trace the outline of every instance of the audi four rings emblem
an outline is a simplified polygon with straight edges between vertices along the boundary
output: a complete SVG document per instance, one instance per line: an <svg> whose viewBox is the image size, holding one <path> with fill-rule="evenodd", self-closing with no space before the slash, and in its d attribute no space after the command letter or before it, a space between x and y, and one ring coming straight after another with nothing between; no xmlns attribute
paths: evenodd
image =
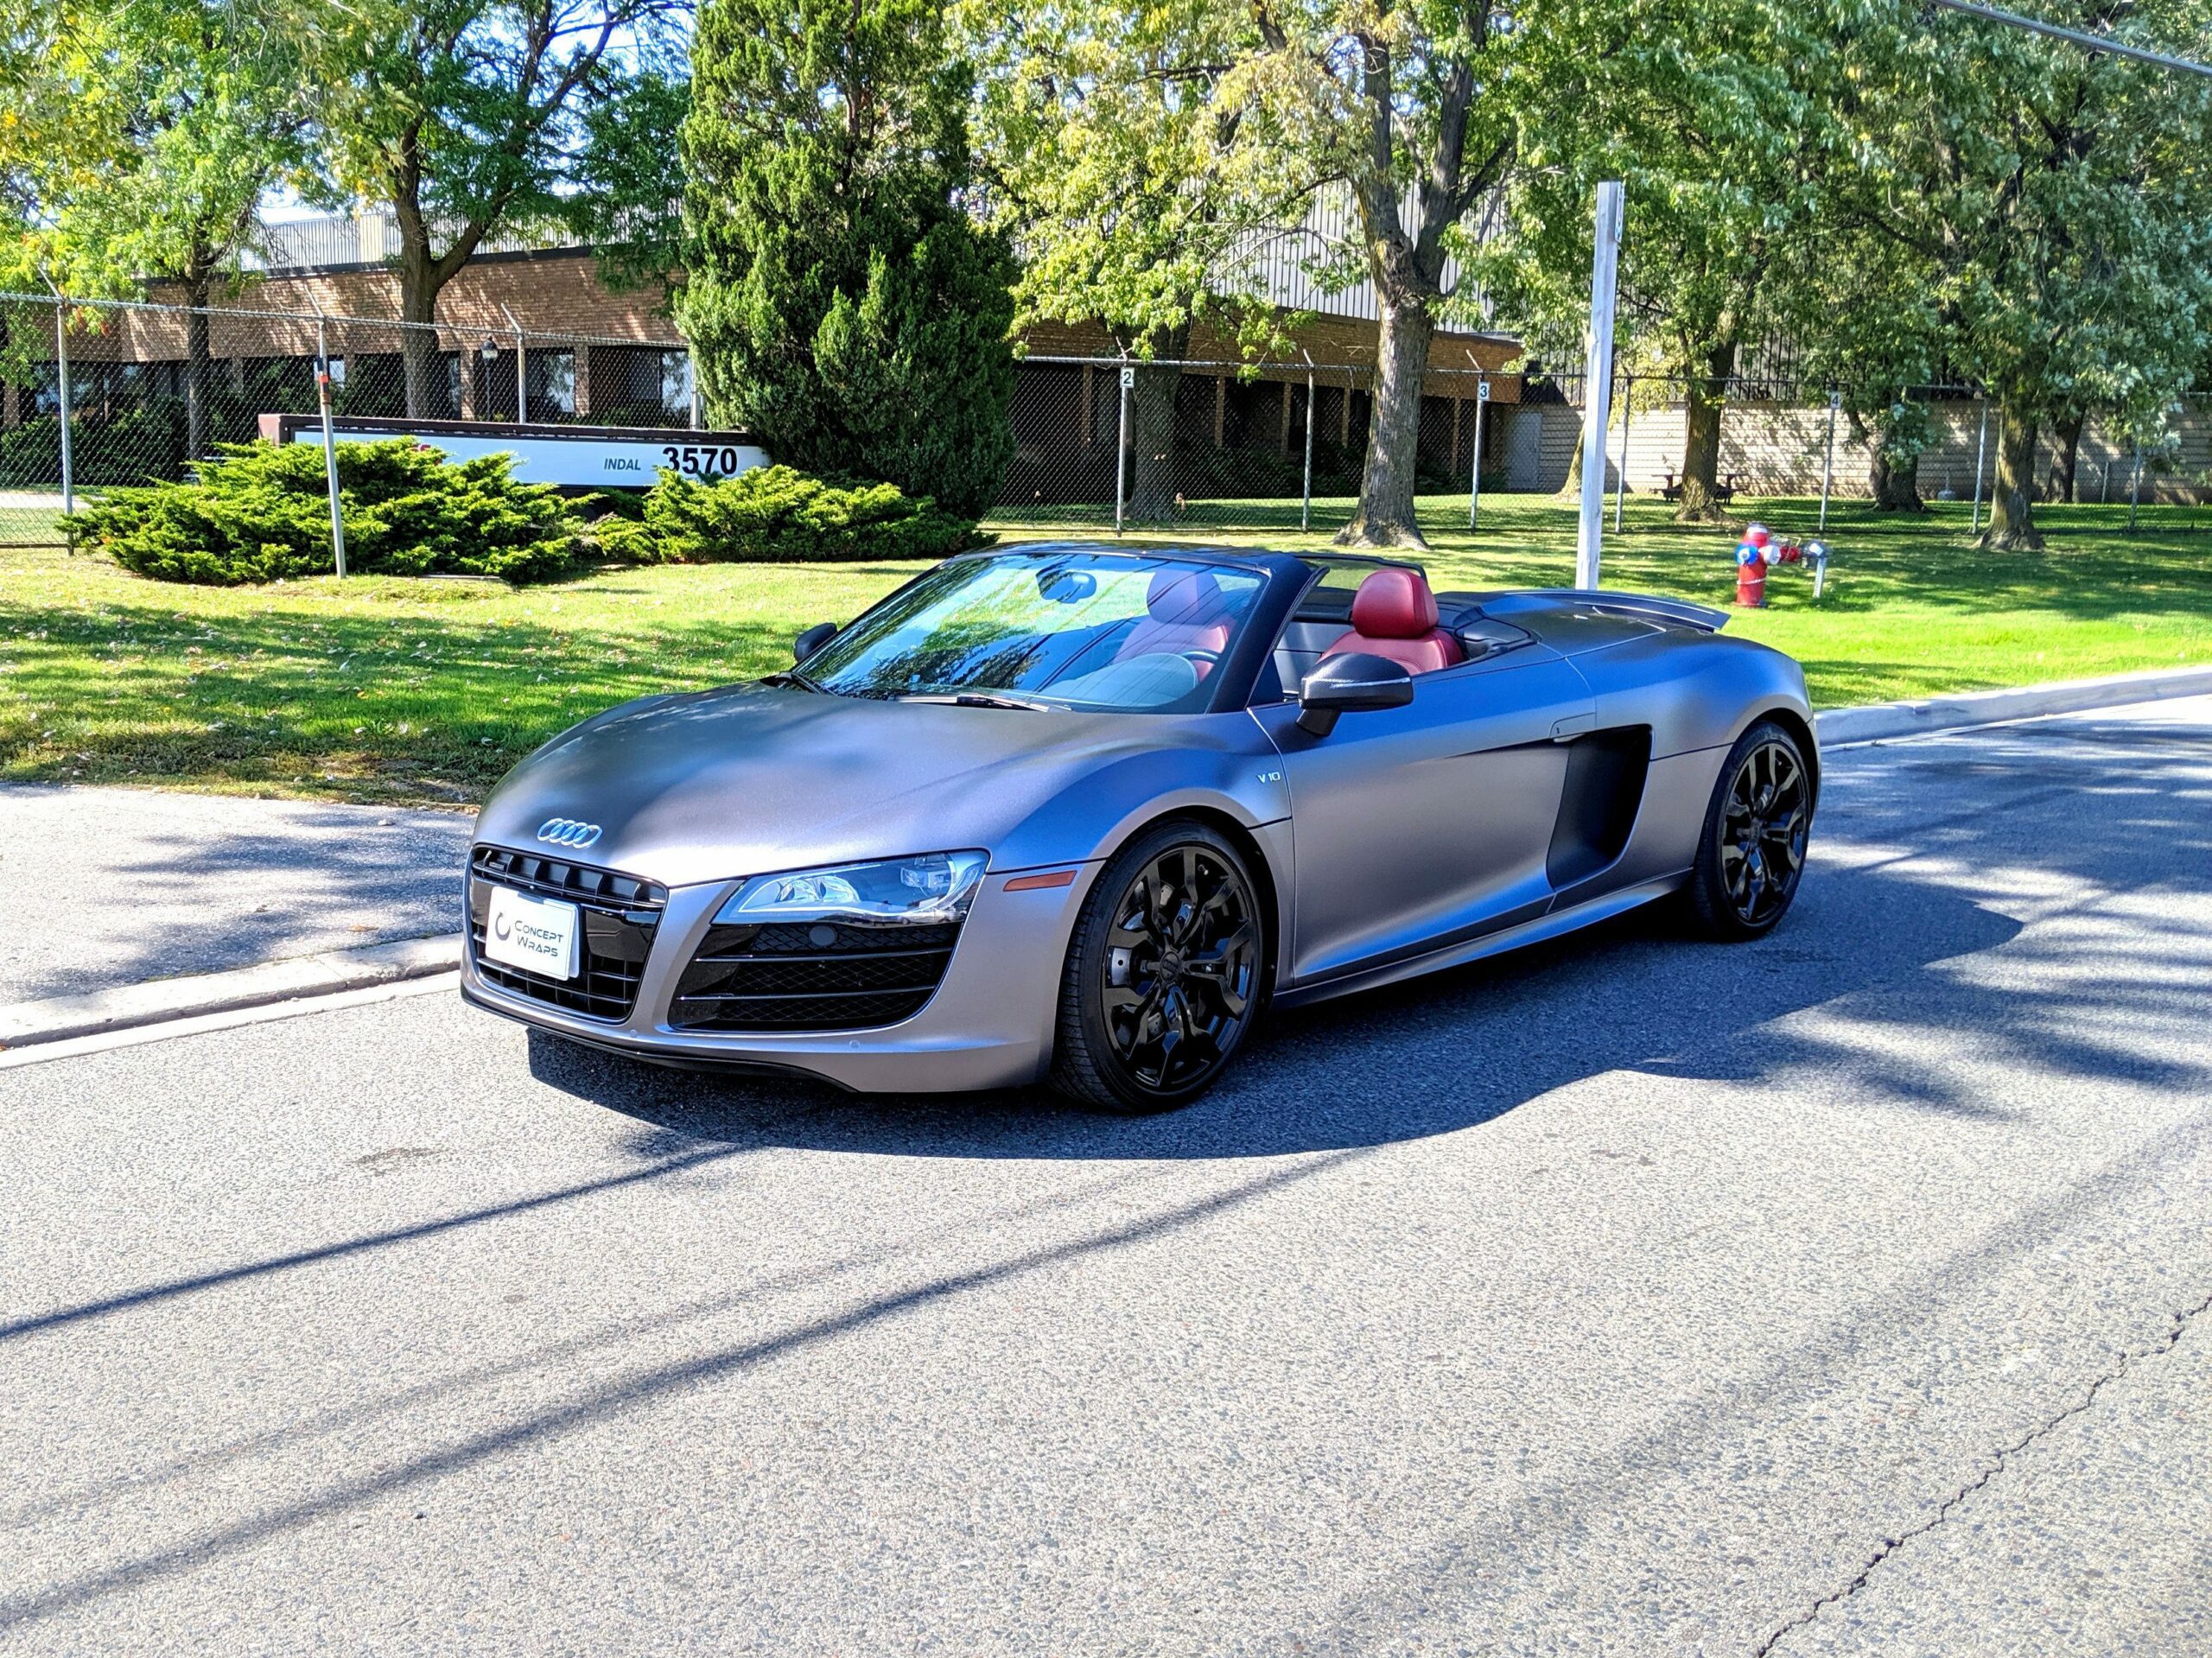
<svg viewBox="0 0 2212 1658"><path fill-rule="evenodd" d="M594 844L601 835L601 827L596 824L563 818L553 818L543 823L536 835L539 841L574 849L583 849Z"/></svg>

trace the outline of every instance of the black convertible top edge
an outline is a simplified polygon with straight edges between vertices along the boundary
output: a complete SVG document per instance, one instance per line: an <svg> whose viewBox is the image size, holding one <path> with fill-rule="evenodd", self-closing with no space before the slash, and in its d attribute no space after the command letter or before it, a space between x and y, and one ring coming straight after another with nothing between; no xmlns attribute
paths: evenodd
<svg viewBox="0 0 2212 1658"><path fill-rule="evenodd" d="M1600 612L1647 619L1716 633L1726 626L1731 619L1730 612L1692 601L1614 590L1560 588L1516 590L1505 594L1477 595L1478 605L1489 611L1499 599L1526 599L1552 604L1578 604Z"/></svg>

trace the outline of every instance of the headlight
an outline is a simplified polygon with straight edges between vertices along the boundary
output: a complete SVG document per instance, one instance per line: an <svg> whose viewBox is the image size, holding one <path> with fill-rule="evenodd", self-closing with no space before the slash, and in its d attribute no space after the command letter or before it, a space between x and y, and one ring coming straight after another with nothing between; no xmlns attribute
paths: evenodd
<svg viewBox="0 0 2212 1658"><path fill-rule="evenodd" d="M756 924L779 921L848 919L873 924L936 924L963 919L987 864L987 854L979 851L959 851L759 877L750 880L717 912L717 924Z"/></svg>

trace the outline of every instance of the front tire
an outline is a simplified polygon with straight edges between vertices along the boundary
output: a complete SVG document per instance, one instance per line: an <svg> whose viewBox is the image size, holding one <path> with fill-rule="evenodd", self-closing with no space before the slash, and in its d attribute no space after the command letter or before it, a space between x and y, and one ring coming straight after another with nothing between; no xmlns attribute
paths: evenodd
<svg viewBox="0 0 2212 1658"><path fill-rule="evenodd" d="M1762 937L1777 924L1790 906L1802 878L1815 802L1811 771L1798 740L1779 723L1761 720L1745 731L1722 765L1703 823L1688 894L1689 908L1700 931L1717 939L1737 941Z"/></svg>
<svg viewBox="0 0 2212 1658"><path fill-rule="evenodd" d="M1063 976L1051 1082L1056 1089L1084 1104L1122 1114L1148 1114L1187 1105L1217 1081L1246 1038L1261 1002L1266 938L1254 881L1243 856L1225 838L1200 823L1170 822L1143 834L1112 858L1094 884L1077 921Z"/></svg>

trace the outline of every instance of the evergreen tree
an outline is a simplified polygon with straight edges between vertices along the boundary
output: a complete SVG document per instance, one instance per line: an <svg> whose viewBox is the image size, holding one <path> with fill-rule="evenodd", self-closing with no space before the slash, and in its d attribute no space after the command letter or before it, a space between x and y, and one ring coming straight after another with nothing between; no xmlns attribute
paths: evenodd
<svg viewBox="0 0 2212 1658"><path fill-rule="evenodd" d="M970 71L949 55L937 0L707 0L694 47L691 111L683 130L687 277L676 302L714 418L757 433L775 459L810 472L881 479L965 515L979 513L993 501L1011 455L1013 263L1006 244L969 212Z"/></svg>

